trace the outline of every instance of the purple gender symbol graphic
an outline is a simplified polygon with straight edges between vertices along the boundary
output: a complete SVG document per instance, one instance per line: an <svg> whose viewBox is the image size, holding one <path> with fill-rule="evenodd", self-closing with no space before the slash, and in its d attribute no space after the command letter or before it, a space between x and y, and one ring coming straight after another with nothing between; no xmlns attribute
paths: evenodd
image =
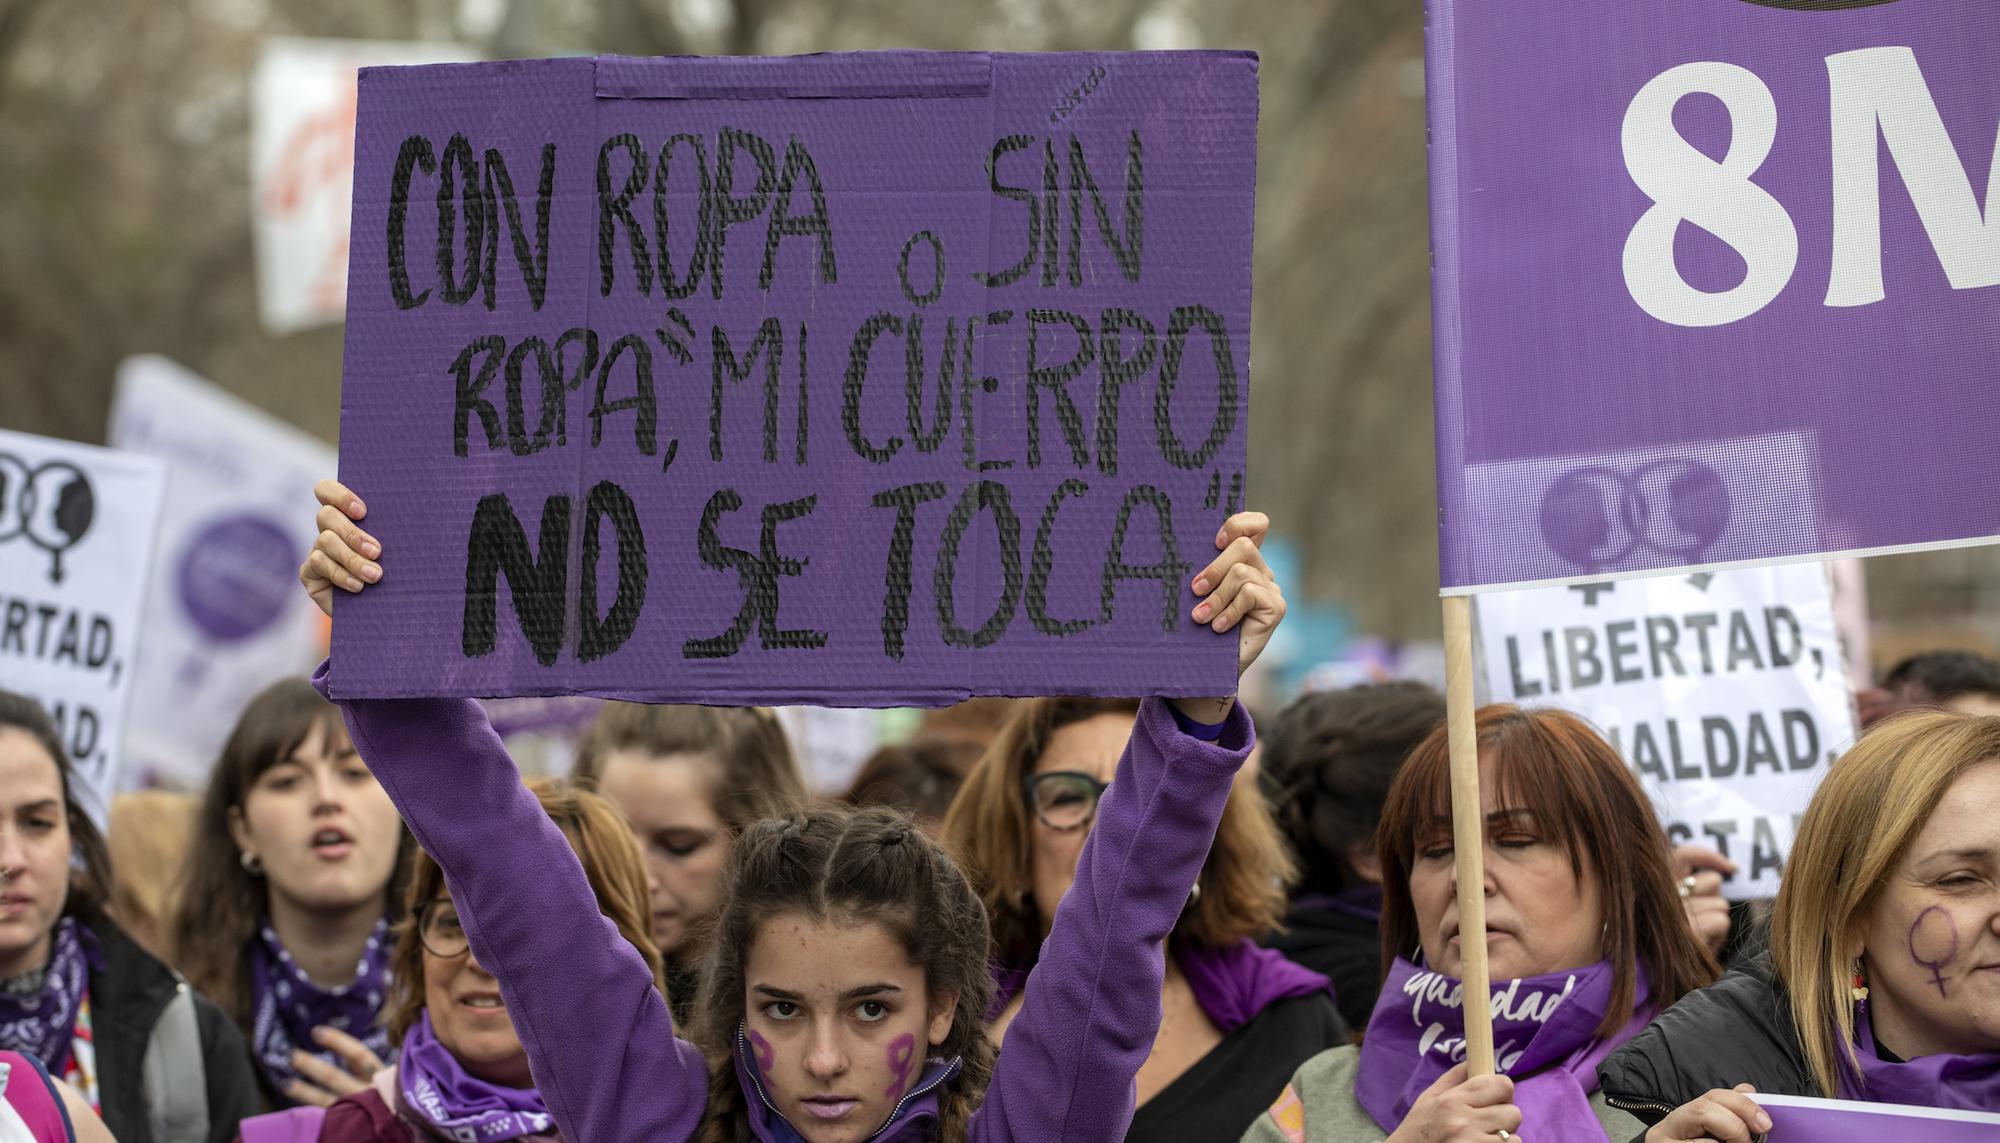
<svg viewBox="0 0 2000 1143"><path fill-rule="evenodd" d="M910 1086L910 1075L916 1059L916 1043L913 1034L905 1033L890 1044L887 1053L887 1059L894 1080L884 1091L884 1096L891 1099L900 1097Z"/></svg>
<svg viewBox="0 0 2000 1143"><path fill-rule="evenodd" d="M215 642L236 642L264 631L293 603L297 563L296 544L288 531L266 517L252 515L231 515L207 522L184 547L176 574L179 601L194 625Z"/></svg>
<svg viewBox="0 0 2000 1143"><path fill-rule="evenodd" d="M1959 950L1959 938L1949 913L1940 906L1933 905L1926 908L1917 915L1910 928L1907 943L1913 963L1932 969L1932 982L1937 988L1942 999L1947 997L1947 989L1941 970L1957 957ZM1940 956L1927 958L1925 953L1943 950ZM1929 924L1934 914L1939 924Z"/></svg>

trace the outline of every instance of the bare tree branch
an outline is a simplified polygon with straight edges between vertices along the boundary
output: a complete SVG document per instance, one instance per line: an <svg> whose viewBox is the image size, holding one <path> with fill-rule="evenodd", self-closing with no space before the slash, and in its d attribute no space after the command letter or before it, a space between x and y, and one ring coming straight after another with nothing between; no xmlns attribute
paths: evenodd
<svg viewBox="0 0 2000 1143"><path fill-rule="evenodd" d="M28 28L36 10L42 5L43 0L9 0L4 5L0 5L0 102L4 102L6 74L13 55L27 36Z"/></svg>
<svg viewBox="0 0 2000 1143"><path fill-rule="evenodd" d="M750 55L756 53L763 25L770 11L768 0L734 0L732 7L732 21L727 42L727 53L735 55Z"/></svg>

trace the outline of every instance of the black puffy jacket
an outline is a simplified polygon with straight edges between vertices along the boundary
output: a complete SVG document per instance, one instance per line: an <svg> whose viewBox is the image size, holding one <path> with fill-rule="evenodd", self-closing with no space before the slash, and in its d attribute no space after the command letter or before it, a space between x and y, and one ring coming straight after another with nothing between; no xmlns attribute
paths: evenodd
<svg viewBox="0 0 2000 1143"><path fill-rule="evenodd" d="M1761 956L1707 987L1688 994L1610 1056L1598 1068L1600 1087L1608 1102L1651 1124L1710 1090L1749 1082L1762 1093L1815 1096L1821 1094L1811 1080L1787 1000L1775 979L1768 956Z"/></svg>

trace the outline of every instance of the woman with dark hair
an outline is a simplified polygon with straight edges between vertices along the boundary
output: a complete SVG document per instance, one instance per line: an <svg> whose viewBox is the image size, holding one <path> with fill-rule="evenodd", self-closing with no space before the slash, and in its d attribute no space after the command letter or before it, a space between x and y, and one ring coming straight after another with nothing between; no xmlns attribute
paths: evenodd
<svg viewBox="0 0 2000 1143"><path fill-rule="evenodd" d="M1492 704L1476 713L1484 838L1484 892L1497 1074L1469 1079L1465 1065L1458 911L1446 731L1441 725L1415 749L1393 781L1376 836L1383 888L1382 949L1386 980L1361 1044L1323 1053L1300 1068L1278 1102L1252 1124L1245 1143L1367 1143L1371 1141L1458 1143L1512 1138L1569 1143L1630 1139L1644 1129L1641 1121L1609 1104L1597 1087L1596 1065L1680 997L1714 980L1719 970L1684 913L1667 838L1635 776L1606 741L1570 712Z"/></svg>
<svg viewBox="0 0 2000 1143"><path fill-rule="evenodd" d="M1293 866L1255 784L1238 782L1226 801L1214 843L1169 940L1161 996L1162 1026L1136 1078L1139 1104L1126 1136L1127 1141L1223 1138L1234 1134L1270 1101L1299 1063L1344 1038L1346 1030L1333 1006L1327 979L1253 943L1280 923ZM1139 709L1133 700L1064 697L1023 701L970 776L944 822L945 842L961 856L992 917L996 994L991 1033L1003 1046L1061 902L1073 885L1083 847Z"/></svg>
<svg viewBox="0 0 2000 1143"><path fill-rule="evenodd" d="M851 805L883 805L910 815L927 834L940 837L944 817L982 751L981 744L963 739L920 737L909 741L882 746L865 760L841 799Z"/></svg>
<svg viewBox="0 0 2000 1143"><path fill-rule="evenodd" d="M1420 682L1401 681L1307 694L1281 712L1265 741L1260 783L1303 873L1281 932L1268 939L1273 948L1333 980L1336 1005L1351 1028L1365 1027L1375 1004L1381 981L1381 868L1376 852L1376 830L1392 781L1406 757L1445 718L1444 696Z"/></svg>
<svg viewBox="0 0 2000 1143"><path fill-rule="evenodd" d="M53 1076L69 1081L100 1114L115 1138L131 1143L199 1143L232 1139L239 1119L256 1110L256 1091L242 1037L223 1014L123 933L101 910L111 874L103 838L78 801L72 768L52 722L37 702L0 690L0 1047L34 1056Z"/></svg>
<svg viewBox="0 0 2000 1143"><path fill-rule="evenodd" d="M602 792L626 817L645 857L649 877L651 934L666 963L669 1002L678 1021L690 1019L702 957L701 939L720 899L720 880L733 840L754 821L787 813L806 799L805 783L782 727L768 708L606 703L580 744L573 777L586 788Z"/></svg>
<svg viewBox="0 0 2000 1143"><path fill-rule="evenodd" d="M392 1053L381 1013L391 985L389 927L400 917L401 895L396 882L410 843L392 804L356 752L336 711L301 678L278 681L251 700L225 744L199 811L168 942L175 965L230 1016L249 1041L267 1097L276 1103L326 1104L361 1087Z"/></svg>

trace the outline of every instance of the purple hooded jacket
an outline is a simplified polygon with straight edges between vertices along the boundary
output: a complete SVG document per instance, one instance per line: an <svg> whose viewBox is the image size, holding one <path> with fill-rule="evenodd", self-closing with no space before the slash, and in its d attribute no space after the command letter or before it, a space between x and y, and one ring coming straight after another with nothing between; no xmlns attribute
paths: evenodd
<svg viewBox="0 0 2000 1143"><path fill-rule="evenodd" d="M340 704L351 738L422 846L439 863L475 956L498 982L545 1102L566 1139L603 1143L681 1143L694 1138L704 1118L708 1070L701 1050L673 1035L672 1019L641 957L600 912L577 857L526 786L479 706L471 700L351 700ZM1163 948L1205 861L1236 772L1249 752L1254 733L1239 703L1213 742L1183 732L1165 700L1147 699L1079 861L1073 889L1063 898L1024 1003L968 1137L975 1143L1049 1143L1123 1138L1135 1109L1134 1077L1150 1051L1160 1018ZM927 1141L934 1131L935 1103L921 1096L894 1116L879 1141ZM753 1124L760 1141L788 1139L788 1124ZM745 1085L745 1104L775 1119L753 1082ZM325 694L326 665L312 681Z"/></svg>

